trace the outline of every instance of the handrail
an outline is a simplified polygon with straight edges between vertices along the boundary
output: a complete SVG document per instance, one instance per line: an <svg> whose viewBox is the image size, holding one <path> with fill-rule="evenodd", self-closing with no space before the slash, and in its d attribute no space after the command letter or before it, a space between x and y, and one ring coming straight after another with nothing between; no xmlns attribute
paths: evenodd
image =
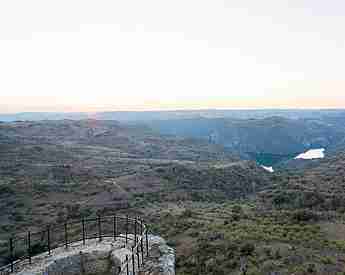
<svg viewBox="0 0 345 275"><path fill-rule="evenodd" d="M126 260L122 262L118 275L128 275L131 269L131 274L135 275L137 270L144 264L144 259L149 255L148 232L147 225L138 217L132 218L128 216L120 216L114 215L108 216L99 216L95 218L83 218L79 220L67 220L61 224L51 224L46 226L45 229L34 232L29 231L24 234L19 234L8 239L8 247L6 251L7 263L0 267L0 275L6 275L14 272L17 266L27 260L31 264L34 256L48 252L50 256L53 249L60 247L68 248L71 243L81 242L85 246L86 240L97 239L101 242L105 238L113 238L115 242L119 238L125 239L126 247L131 240L133 244L130 249L130 251L126 256ZM144 243L145 241L146 252L144 254ZM129 237L130 233L133 237Z"/></svg>

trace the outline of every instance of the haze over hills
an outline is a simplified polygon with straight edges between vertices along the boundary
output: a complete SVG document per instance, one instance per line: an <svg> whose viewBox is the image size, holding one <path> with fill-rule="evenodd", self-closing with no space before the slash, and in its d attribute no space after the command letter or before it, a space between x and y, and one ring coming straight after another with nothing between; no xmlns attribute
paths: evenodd
<svg viewBox="0 0 345 275"><path fill-rule="evenodd" d="M243 109L235 110L207 109L205 110L189 110L155 111L119 111L97 112L92 112L88 113L84 112L72 112L68 113L50 112L34 112L12 113L0 114L0 121L33 120L49 120L72 119L78 120L92 118L103 120L132 121L142 121L161 120L180 119L203 118L215 118L260 119L275 116L280 116L293 119L302 119L307 118L311 119L316 118L316 119L323 118L336 119L345 116L345 109L320 109L322 110L314 109Z"/></svg>
<svg viewBox="0 0 345 275"><path fill-rule="evenodd" d="M344 147L345 119L345 112L341 110L268 110L207 110L173 111L129 112L74 113L28 113L0 115L0 120L7 121L24 120L50 120L69 119L76 120L83 119L114 120L150 128L158 134L170 135L181 138L195 138L207 143L218 144L247 159L253 159L266 166L279 165L301 153L309 149L324 148L328 151L337 150L337 146Z"/></svg>

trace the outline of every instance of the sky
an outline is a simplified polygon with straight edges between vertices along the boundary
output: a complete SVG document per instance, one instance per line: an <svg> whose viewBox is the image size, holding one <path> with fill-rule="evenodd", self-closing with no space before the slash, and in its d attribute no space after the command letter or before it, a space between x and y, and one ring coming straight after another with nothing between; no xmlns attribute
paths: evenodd
<svg viewBox="0 0 345 275"><path fill-rule="evenodd" d="M345 1L341 0L207 0L125 0L61 0L57 1L43 0L0 0L0 112L53 111L155 110L191 109L286 108L345 108L345 103Z"/></svg>

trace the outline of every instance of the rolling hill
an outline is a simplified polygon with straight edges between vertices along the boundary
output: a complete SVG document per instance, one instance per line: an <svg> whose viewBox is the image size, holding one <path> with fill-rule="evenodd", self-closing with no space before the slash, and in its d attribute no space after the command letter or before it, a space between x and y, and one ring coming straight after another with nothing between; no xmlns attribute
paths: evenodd
<svg viewBox="0 0 345 275"><path fill-rule="evenodd" d="M251 161L241 161L222 147L197 140L158 135L154 133L148 128L140 126L130 126L113 121L84 120L80 121L63 120L63 121L18 122L0 124L0 172L1 222L0 235L12 228L21 229L45 222L53 222L63 217L77 217L86 213L92 209L93 213L107 209L117 210L151 202L186 200L203 201L201 200L222 201L231 198L247 197L259 191L268 184L268 173Z"/></svg>

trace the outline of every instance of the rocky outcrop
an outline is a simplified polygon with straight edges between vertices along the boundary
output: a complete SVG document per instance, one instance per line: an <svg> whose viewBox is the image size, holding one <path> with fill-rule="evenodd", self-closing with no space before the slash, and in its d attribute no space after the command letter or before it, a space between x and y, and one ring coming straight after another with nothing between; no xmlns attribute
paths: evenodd
<svg viewBox="0 0 345 275"><path fill-rule="evenodd" d="M175 275L175 253L174 249L168 246L163 238L156 236L150 236L149 240L151 249L150 250L150 255L145 265L143 270L144 274L151 275Z"/></svg>
<svg viewBox="0 0 345 275"><path fill-rule="evenodd" d="M163 238L149 234L148 239L149 255L147 258L145 250L144 264L138 269L137 257L134 257L134 266L132 262L131 251L132 241L126 245L124 238L118 238L117 242L110 238L106 238L101 242L94 240L90 240L84 245L80 242L70 245L68 249L62 248L58 248L52 251L51 255L44 253L34 257L30 266L28 263L23 263L19 268L15 275L40 275L44 274L55 275L94 275L98 274L107 275L115 275L119 274L124 265L127 255L129 260L129 274L133 275L133 265L135 274L146 275L175 275L175 250L168 246ZM140 263L143 261L139 258ZM129 238L133 237L129 234ZM126 274L127 269L123 274Z"/></svg>

